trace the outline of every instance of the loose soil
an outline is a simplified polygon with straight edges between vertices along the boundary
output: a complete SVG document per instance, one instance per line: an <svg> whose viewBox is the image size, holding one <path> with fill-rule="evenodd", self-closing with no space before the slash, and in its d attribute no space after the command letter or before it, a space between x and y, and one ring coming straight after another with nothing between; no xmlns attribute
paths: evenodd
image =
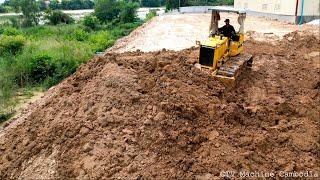
<svg viewBox="0 0 320 180"><path fill-rule="evenodd" d="M275 44L250 40L245 43L246 52L253 54L255 62L253 69L245 71L235 89L227 89L205 72L199 70L193 66L198 54L198 48L192 48L176 52L164 50L150 53L132 52L119 54L111 53L96 57L86 64L80 67L76 73L46 93L44 97L32 105L16 120L6 124L6 128L0 134L0 179L17 178L43 179L48 178L77 178L81 179L92 178L118 178L129 179L152 178L211 179L219 176L221 171L228 170L240 171L240 170L269 172L290 171L310 171L320 173L320 140L319 123L320 102L319 55L320 41L314 36L295 32L287 35Z"/></svg>

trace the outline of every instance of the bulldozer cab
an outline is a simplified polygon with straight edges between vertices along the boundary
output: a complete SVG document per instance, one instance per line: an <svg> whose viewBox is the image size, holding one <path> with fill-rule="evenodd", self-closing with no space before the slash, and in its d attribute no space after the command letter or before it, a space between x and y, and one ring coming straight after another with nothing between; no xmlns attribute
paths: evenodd
<svg viewBox="0 0 320 180"><path fill-rule="evenodd" d="M226 61L227 57L231 57L236 56L243 52L244 34L244 21L246 17L246 11L237 10L233 8L225 7L215 7L209 10L211 11L211 20L209 28L209 37L205 42L199 43L200 47L199 63L201 64L203 68L208 68L214 70L218 68ZM227 37L220 33L218 23L220 19L220 12L234 13L238 14L238 22L240 26L239 30L236 33L235 38Z"/></svg>
<svg viewBox="0 0 320 180"><path fill-rule="evenodd" d="M220 16L220 12L223 12L234 13L238 14L238 22L240 26L239 30L238 30L237 34L240 38L239 37L238 41L241 40L241 34L244 34L244 23L246 16L246 12L242 10L238 10L233 8L225 7L216 7L208 10L212 11L211 12L211 20L209 29L210 35L210 36L219 35L219 33L218 28L219 30L218 24L219 20L221 20Z"/></svg>

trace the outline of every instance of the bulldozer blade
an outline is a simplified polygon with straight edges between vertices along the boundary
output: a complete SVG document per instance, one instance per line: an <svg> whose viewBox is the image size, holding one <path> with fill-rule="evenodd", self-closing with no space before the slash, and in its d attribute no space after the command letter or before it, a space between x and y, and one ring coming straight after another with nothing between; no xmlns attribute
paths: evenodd
<svg viewBox="0 0 320 180"><path fill-rule="evenodd" d="M233 57L232 57L224 64L218 69L214 75L214 77L218 79L220 81L226 86L229 87L233 87L236 85L238 77L241 75L242 71L246 69L247 68L251 68L253 63L253 59L252 55L248 54L240 54L240 55Z"/></svg>

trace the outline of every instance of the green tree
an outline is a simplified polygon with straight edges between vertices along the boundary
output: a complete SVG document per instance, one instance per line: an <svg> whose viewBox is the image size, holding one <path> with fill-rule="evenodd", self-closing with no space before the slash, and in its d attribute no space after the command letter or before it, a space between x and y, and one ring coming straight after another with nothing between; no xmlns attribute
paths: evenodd
<svg viewBox="0 0 320 180"><path fill-rule="evenodd" d="M83 9L93 9L94 7L94 2L91 0L84 0L83 3Z"/></svg>
<svg viewBox="0 0 320 180"><path fill-rule="evenodd" d="M72 10L83 9L92 9L94 6L94 2L91 0L62 0L61 3L61 9L68 9Z"/></svg>
<svg viewBox="0 0 320 180"><path fill-rule="evenodd" d="M103 22L109 21L114 19L117 18L121 10L120 6L120 2L116 0L96 0L95 2L95 6L94 8L96 17Z"/></svg>
<svg viewBox="0 0 320 180"><path fill-rule="evenodd" d="M70 9L70 0L62 0L61 3L61 9Z"/></svg>
<svg viewBox="0 0 320 180"><path fill-rule="evenodd" d="M88 15L84 17L84 21L83 22L84 26L88 27L94 30L95 29L97 29L99 27L100 23L98 18L92 14Z"/></svg>
<svg viewBox="0 0 320 180"><path fill-rule="evenodd" d="M39 4L35 1L37 0L20 0L20 8L22 12L25 19L25 23L23 23L27 26L38 25L39 21L40 13L40 9Z"/></svg>
<svg viewBox="0 0 320 180"><path fill-rule="evenodd" d="M124 23L134 22L136 19L137 14L137 10L139 6L137 3L127 2L129 3L123 2L122 1L121 10L121 11L119 15L120 21Z"/></svg>
<svg viewBox="0 0 320 180"><path fill-rule="evenodd" d="M160 0L141 0L141 6L146 7L159 7L161 4Z"/></svg>
<svg viewBox="0 0 320 180"><path fill-rule="evenodd" d="M234 1L235 0L184 0L184 2L182 2L182 0L180 1L183 3L181 3L182 5L180 6L194 6L207 5L211 5L215 6L220 5L233 5Z"/></svg>
<svg viewBox="0 0 320 180"><path fill-rule="evenodd" d="M49 8L53 10L60 9L60 5L58 0L51 0L49 6Z"/></svg>
<svg viewBox="0 0 320 180"><path fill-rule="evenodd" d="M45 0L40 0L38 1L40 10L43 11L47 9L48 9L48 5L47 5Z"/></svg>
<svg viewBox="0 0 320 180"><path fill-rule="evenodd" d="M66 14L59 10L55 10L53 11L49 11L46 15L45 17L48 21L49 19L50 24L56 25L62 23L68 24L72 24L74 21L74 19L70 16L67 14Z"/></svg>
<svg viewBox="0 0 320 180"><path fill-rule="evenodd" d="M10 6L10 0L5 0L3 3L4 6Z"/></svg>
<svg viewBox="0 0 320 180"><path fill-rule="evenodd" d="M38 25L40 14L40 8L39 3L35 0L11 0L7 2L5 2L16 10L16 12L22 12L23 16L23 24L26 26Z"/></svg>
<svg viewBox="0 0 320 180"><path fill-rule="evenodd" d="M13 8L16 12L19 12L20 8L19 10L19 3L20 5L19 0L6 0L4 3L5 6L9 6Z"/></svg>
<svg viewBox="0 0 320 180"><path fill-rule="evenodd" d="M0 13L6 13L7 12L6 8L2 5L0 3Z"/></svg>
<svg viewBox="0 0 320 180"><path fill-rule="evenodd" d="M168 10L177 9L179 6L179 0L166 0L166 10Z"/></svg>

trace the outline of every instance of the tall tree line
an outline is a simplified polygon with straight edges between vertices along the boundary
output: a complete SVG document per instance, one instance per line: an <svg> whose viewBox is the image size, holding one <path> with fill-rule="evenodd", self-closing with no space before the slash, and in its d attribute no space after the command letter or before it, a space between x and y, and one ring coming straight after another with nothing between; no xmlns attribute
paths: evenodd
<svg viewBox="0 0 320 180"><path fill-rule="evenodd" d="M46 0L39 0L34 2L37 4L38 4L39 8L42 10L49 8L53 10L60 9L69 10L88 9L93 9L94 7L94 1L90 0L60 0L62 1L56 0L50 0L50 2ZM16 8L17 6L22 0L5 0L3 6L10 6ZM32 0L28 0L29 2L34 1Z"/></svg>
<svg viewBox="0 0 320 180"><path fill-rule="evenodd" d="M166 9L169 10L178 8L180 5L180 7L187 6L201 6L206 5L210 6L225 5L233 5L234 1L235 0L166 0Z"/></svg>

